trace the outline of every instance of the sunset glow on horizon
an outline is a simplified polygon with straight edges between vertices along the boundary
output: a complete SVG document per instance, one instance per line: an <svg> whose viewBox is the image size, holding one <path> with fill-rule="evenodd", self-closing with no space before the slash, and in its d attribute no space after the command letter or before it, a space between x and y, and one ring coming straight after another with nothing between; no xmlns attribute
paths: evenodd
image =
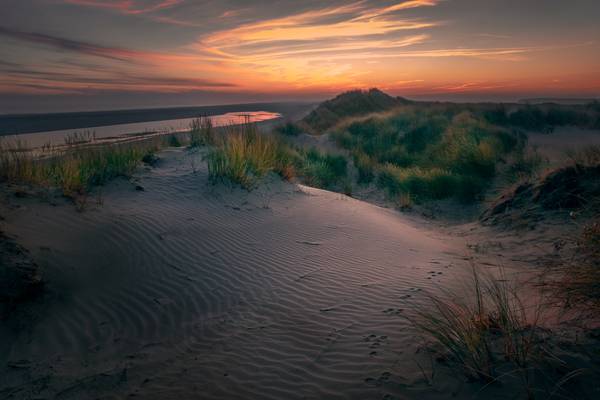
<svg viewBox="0 0 600 400"><path fill-rule="evenodd" d="M271 1L113 0L7 0L0 5L4 17L0 25L0 90L1 112L12 111L5 103L13 96L29 99L129 96L133 107L140 95L167 96L172 104L177 94L189 96L182 102L213 103L275 99L316 99L350 89L376 87L396 95L423 97L474 95L484 98L516 98L530 96L594 97L600 95L600 29L596 19L600 14L600 5L595 1L531 1L421 0L393 1L364 0L352 1Z"/></svg>

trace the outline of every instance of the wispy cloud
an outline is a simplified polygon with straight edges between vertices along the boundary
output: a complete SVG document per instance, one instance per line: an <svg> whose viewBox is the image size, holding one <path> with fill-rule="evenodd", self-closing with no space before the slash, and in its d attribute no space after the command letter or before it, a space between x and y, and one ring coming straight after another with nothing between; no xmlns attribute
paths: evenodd
<svg viewBox="0 0 600 400"><path fill-rule="evenodd" d="M196 77L200 70L206 75L210 68L201 54L169 53L142 51L101 45L33 32L26 32L0 27L0 35L16 40L47 48L51 50L64 52L66 56L75 55L79 61L83 57L90 61L86 63L63 60L57 65L48 64L36 69L24 65L4 61L0 62L1 82L4 87L18 83L30 88L45 88L49 90L58 90L62 88L66 90L94 89L109 90L116 89L170 91L186 91L210 88L219 88L223 89L236 87L236 83L213 79ZM182 70L186 72L181 76L177 76ZM172 71L174 65L178 67L176 71ZM93 60L103 63L96 65Z"/></svg>
<svg viewBox="0 0 600 400"><path fill-rule="evenodd" d="M576 69L582 73L591 68L582 64L592 59L591 52L575 46L589 46L597 52L598 44L589 41L589 35L578 36L579 45L566 43L566 36L557 35L548 40L525 36L511 25L510 31L499 25L472 25L462 15L457 3L447 0L326 0L319 6L317 1L276 0L272 5L256 0L233 1L157 0L46 0L38 3L65 18L75 15L82 19L93 14L94 20L105 21L108 30L114 24L117 28L109 34L75 24L72 31L63 25L55 26L51 16L38 25L16 24L0 27L1 47L9 56L0 61L0 89L21 87L42 91L128 90L183 91L206 89L225 92L324 93L358 87L375 86L408 92L502 90L511 85L511 77L524 77L520 84L537 79L536 70L550 68L553 78L565 78L560 69ZM583 55L577 66L569 65L569 57L556 57L560 54ZM485 8L482 1L470 0L473 7ZM590 84L592 78L575 82L581 87ZM574 79L565 79L561 85L575 85ZM156 42L156 47L146 38L145 33Z"/></svg>
<svg viewBox="0 0 600 400"><path fill-rule="evenodd" d="M185 0L56 0L65 4L102 9L115 12L127 16L139 16L160 23L188 27L197 26L192 22L180 19L167 15L163 12L174 8L179 5L183 4Z"/></svg>
<svg viewBox="0 0 600 400"><path fill-rule="evenodd" d="M312 83L318 85L343 77L347 83L356 83L356 73L350 74L351 65L342 61L354 59L361 54L368 54L371 58L396 52L406 47L426 43L430 36L420 32L440 25L444 22L406 16L402 11L424 7L432 7L439 4L441 0L410 0L383 7L375 7L365 0L290 14L270 19L247 23L229 29L205 34L194 48L220 58L224 65L242 65L255 70L273 79L283 78L293 85L302 86L307 84L307 66L311 66ZM326 65L314 63L324 58L330 62ZM341 63L333 68L332 63L337 61Z"/></svg>
<svg viewBox="0 0 600 400"><path fill-rule="evenodd" d="M274 40L317 40L346 37L361 37L367 35L379 35L406 30L417 30L436 26L440 22L402 18L390 13L403 9L399 6L410 3L410 7L405 5L404 9L435 5L437 1L421 1L404 2L398 5L377 9L369 8L367 4L363 1L340 6L308 11L288 16L247 24L231 29L207 35L202 41L208 46L231 48L241 44L247 45L251 43L268 42ZM328 18L334 18L333 22Z"/></svg>
<svg viewBox="0 0 600 400"><path fill-rule="evenodd" d="M57 50L102 58L115 61L120 61L134 64L158 62L186 62L199 61L199 54L173 53L169 53L137 50L114 46L105 46L88 42L70 39L62 37L35 32L27 32L8 28L0 26L0 36L4 36L13 39L27 42L33 44L43 46Z"/></svg>
<svg viewBox="0 0 600 400"><path fill-rule="evenodd" d="M184 0L149 0L151 1L138 0L64 0L65 3L77 5L108 9L116 11L125 14L131 15L146 14L170 8L182 3Z"/></svg>
<svg viewBox="0 0 600 400"><path fill-rule="evenodd" d="M148 53L116 47L107 47L95 44L34 32L28 32L11 29L0 26L0 36L3 36L35 44L47 46L59 50L73 52L101 57L114 60L131 61L146 55Z"/></svg>

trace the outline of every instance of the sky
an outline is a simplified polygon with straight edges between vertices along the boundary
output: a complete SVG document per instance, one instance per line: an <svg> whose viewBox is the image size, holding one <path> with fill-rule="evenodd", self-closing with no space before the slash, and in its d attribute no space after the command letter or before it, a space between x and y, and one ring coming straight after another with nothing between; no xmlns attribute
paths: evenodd
<svg viewBox="0 0 600 400"><path fill-rule="evenodd" d="M389 93L415 99L510 101L531 97L600 97L600 2L595 0L269 0L0 0L0 113L68 111L294 100L319 101L343 91L377 87Z"/></svg>

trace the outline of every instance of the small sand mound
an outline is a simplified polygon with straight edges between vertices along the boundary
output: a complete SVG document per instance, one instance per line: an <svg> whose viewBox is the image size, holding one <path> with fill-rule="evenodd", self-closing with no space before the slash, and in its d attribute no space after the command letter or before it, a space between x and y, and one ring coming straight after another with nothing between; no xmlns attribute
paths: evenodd
<svg viewBox="0 0 600 400"><path fill-rule="evenodd" d="M28 299L34 295L40 290L42 283L41 277L38 266L30 259L27 250L18 244L12 239L0 232L0 316L4 313L10 304Z"/></svg>
<svg viewBox="0 0 600 400"><path fill-rule="evenodd" d="M513 190L499 198L482 216L482 221L494 224L503 221L508 215L519 214L520 219L537 215L544 211L555 210L579 210L600 199L600 165L584 166L576 164L551 171L536 182L529 182L518 185Z"/></svg>
<svg viewBox="0 0 600 400"><path fill-rule="evenodd" d="M409 101L400 97L392 97L377 89L371 89L368 91L357 90L344 93L330 100L325 101L307 115L302 121L305 125L315 132L321 133L332 127L341 120L348 117L370 114L370 113L386 111L399 106L404 105L409 103Z"/></svg>

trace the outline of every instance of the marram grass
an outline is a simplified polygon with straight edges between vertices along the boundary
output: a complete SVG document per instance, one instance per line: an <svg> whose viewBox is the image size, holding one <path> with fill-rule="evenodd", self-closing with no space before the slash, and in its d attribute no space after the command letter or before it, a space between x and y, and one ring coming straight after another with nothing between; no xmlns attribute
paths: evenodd
<svg viewBox="0 0 600 400"><path fill-rule="evenodd" d="M85 148L69 148L63 151L55 151L43 157L37 157L20 142L9 143L5 142L0 143L0 180L13 184L27 185L49 189L58 188L66 197L73 197L86 194L95 186L102 185L119 176L130 176L145 156L157 150L157 146L154 141L144 143L118 144Z"/></svg>
<svg viewBox="0 0 600 400"><path fill-rule="evenodd" d="M214 141L214 147L207 155L209 178L213 183L227 181L238 184L247 189L251 189L266 175L271 172L277 173L283 177L289 179L294 175L289 149L284 146L277 138L260 134L256 131L256 127L250 123L237 126L231 126L226 129L221 138Z"/></svg>

